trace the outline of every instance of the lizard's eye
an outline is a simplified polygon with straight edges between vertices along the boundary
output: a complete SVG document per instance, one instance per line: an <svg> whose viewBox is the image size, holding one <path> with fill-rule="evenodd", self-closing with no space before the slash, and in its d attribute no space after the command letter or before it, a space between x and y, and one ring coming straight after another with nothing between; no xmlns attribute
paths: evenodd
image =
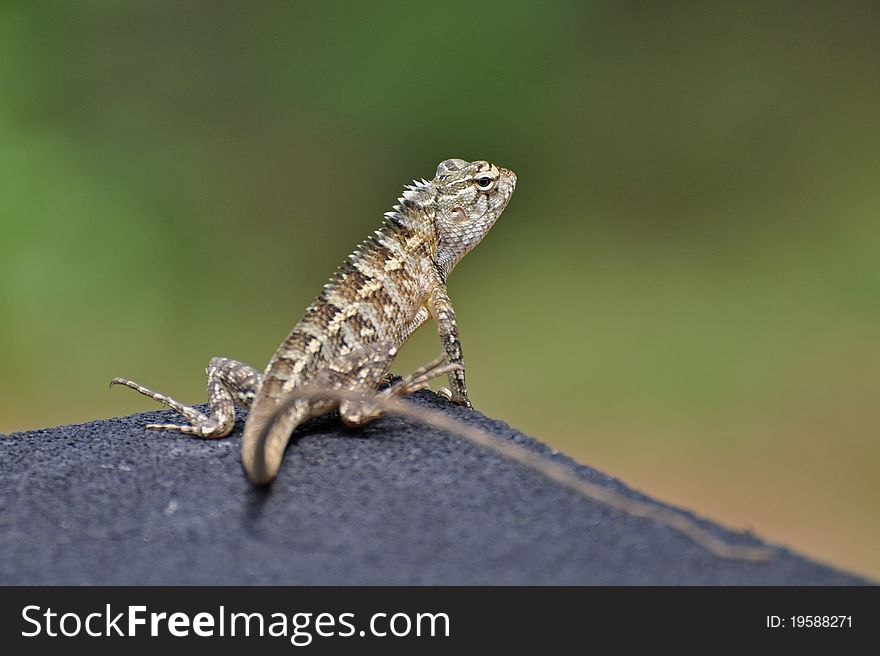
<svg viewBox="0 0 880 656"><path fill-rule="evenodd" d="M482 176L476 180L479 189L485 191L491 188L494 183L494 179L488 176Z"/></svg>

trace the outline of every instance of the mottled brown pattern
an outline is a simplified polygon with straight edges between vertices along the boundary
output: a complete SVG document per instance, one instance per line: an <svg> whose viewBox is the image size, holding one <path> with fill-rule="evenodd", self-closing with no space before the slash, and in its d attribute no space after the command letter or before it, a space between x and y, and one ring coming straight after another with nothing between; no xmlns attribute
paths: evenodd
<svg viewBox="0 0 880 656"><path fill-rule="evenodd" d="M242 442L242 461L252 481L262 485L274 479L292 431L304 420L339 407L344 420L357 425L381 413L368 402L400 346L423 321L435 318L446 358L419 370L384 394L390 396L406 394L425 385L429 377L448 373L452 401L469 406L462 353L453 307L446 291L446 278L458 262L484 237L507 205L517 181L512 172L485 161L468 162L455 158L441 162L432 181L416 181L405 190L379 230L368 237L341 265L303 317L277 349L262 375L247 365L224 358L213 358L207 369L210 412L209 416L123 378L114 379L178 411L190 424L149 426L211 438L228 436L234 422L233 402L251 407ZM288 393L310 384L365 394L363 402L343 402L327 399L302 399L290 405L277 420L271 418Z"/></svg>

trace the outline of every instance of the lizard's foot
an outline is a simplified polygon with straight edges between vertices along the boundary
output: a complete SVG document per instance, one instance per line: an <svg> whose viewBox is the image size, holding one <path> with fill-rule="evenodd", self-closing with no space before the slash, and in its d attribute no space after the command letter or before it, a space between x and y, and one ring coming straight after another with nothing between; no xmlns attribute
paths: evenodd
<svg viewBox="0 0 880 656"><path fill-rule="evenodd" d="M114 377L110 382L110 386L117 385L123 385L155 400L180 414L191 423L208 418L203 413L189 406L185 405L166 395L156 392L133 381L119 377Z"/></svg>
<svg viewBox="0 0 880 656"><path fill-rule="evenodd" d="M380 390L374 396L378 400L405 396L419 390L427 388L430 380L437 377L462 368L461 364L453 363L447 363L444 355L418 369L389 387ZM370 403L370 397L366 396L363 401L344 401L339 404L340 415L345 424L351 426L360 426L379 417L384 413L380 403Z"/></svg>
<svg viewBox="0 0 880 656"><path fill-rule="evenodd" d="M119 377L115 377L110 381L110 385L123 385L132 389L159 402L183 416L190 424L147 424L145 428L151 430L171 430L208 439L223 437L230 433L234 425L234 412L220 413L215 416L209 416L168 396L149 389L133 381Z"/></svg>
<svg viewBox="0 0 880 656"><path fill-rule="evenodd" d="M209 418L205 417L207 421L203 424L199 422L191 425L183 424L149 424L145 425L145 429L150 430L163 430L174 431L207 439L214 438L223 437L229 432L223 432L223 427L219 426Z"/></svg>
<svg viewBox="0 0 880 656"><path fill-rule="evenodd" d="M469 408L473 408L473 406L467 397L463 397L459 399L454 398L453 392L447 387L440 387L437 392L438 395L447 400L462 406Z"/></svg>
<svg viewBox="0 0 880 656"><path fill-rule="evenodd" d="M381 391L379 395L395 397L407 395L419 390L427 388L430 380L454 371L463 369L462 365L455 363L447 363L445 356L441 356L421 367L387 389Z"/></svg>

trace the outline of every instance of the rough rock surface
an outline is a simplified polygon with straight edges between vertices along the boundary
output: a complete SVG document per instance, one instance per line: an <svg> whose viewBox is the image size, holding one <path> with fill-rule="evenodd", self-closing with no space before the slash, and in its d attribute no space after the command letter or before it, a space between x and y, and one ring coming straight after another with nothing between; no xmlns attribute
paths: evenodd
<svg viewBox="0 0 880 656"><path fill-rule="evenodd" d="M623 514L581 497L534 472L454 436L399 417L385 417L360 429L346 429L333 414L302 427L286 454L279 477L269 489L255 489L246 479L240 463L241 416L233 437L210 442L172 433L145 433L143 425L151 421L177 421L173 412L158 411L125 417L0 436L0 583L5 584L590 584L857 584L866 582L783 549L769 563L753 564L720 560L669 527ZM450 404L428 391L415 394L413 402L441 410L567 464L587 479L641 499L645 497L604 474L576 463L504 424ZM699 520L707 528L731 541L758 543L757 538L729 532L711 522Z"/></svg>

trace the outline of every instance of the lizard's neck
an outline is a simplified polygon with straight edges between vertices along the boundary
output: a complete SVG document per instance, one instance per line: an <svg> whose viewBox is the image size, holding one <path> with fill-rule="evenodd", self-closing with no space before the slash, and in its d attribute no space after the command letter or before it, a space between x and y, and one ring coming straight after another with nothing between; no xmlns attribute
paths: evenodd
<svg viewBox="0 0 880 656"><path fill-rule="evenodd" d="M403 253L410 257L426 256L435 263L438 245L435 222L435 212L428 184L416 183L416 186L409 186L390 212L385 213L385 221L381 231L399 243Z"/></svg>

